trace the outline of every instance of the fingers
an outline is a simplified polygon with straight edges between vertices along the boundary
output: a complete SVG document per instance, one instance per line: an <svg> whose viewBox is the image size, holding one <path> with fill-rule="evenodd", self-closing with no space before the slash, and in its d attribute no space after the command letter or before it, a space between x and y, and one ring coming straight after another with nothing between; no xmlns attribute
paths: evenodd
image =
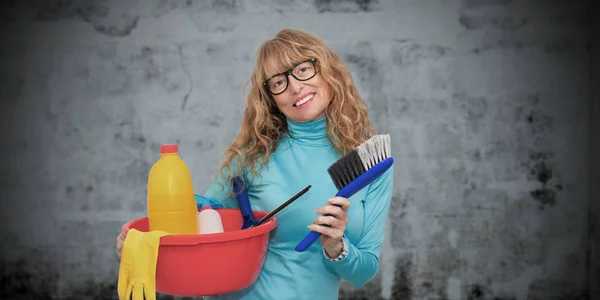
<svg viewBox="0 0 600 300"><path fill-rule="evenodd" d="M318 232L325 236L329 237L336 241L342 238L343 236L348 219L346 212L350 206L350 202L347 198L339 197L332 197L325 206L318 208L315 212L321 216L317 217L308 228L313 231Z"/></svg>
<svg viewBox="0 0 600 300"><path fill-rule="evenodd" d="M123 243L125 239L125 237L124 233L121 232L117 237L117 243Z"/></svg>
<svg viewBox="0 0 600 300"><path fill-rule="evenodd" d="M329 199L328 204L331 204L336 205L341 207L344 212L348 212L347 211L350 206L350 202L349 199L342 197L337 196L339 197L334 197Z"/></svg>
<svg viewBox="0 0 600 300"><path fill-rule="evenodd" d="M315 211L318 214L325 215L327 214L332 215L340 219L346 219L346 213L350 205L350 201L348 199L340 197L334 197L329 200L327 205L321 207Z"/></svg>
<svg viewBox="0 0 600 300"><path fill-rule="evenodd" d="M312 231L318 232L325 236L332 238L332 239L337 241L341 239L343 237L344 231L345 230L337 228L331 227L323 226L316 224L312 224L307 227Z"/></svg>
<svg viewBox="0 0 600 300"><path fill-rule="evenodd" d="M117 237L116 251L120 258L122 250L125 238L125 236L123 232L121 232Z"/></svg>
<svg viewBox="0 0 600 300"><path fill-rule="evenodd" d="M345 220L341 220L337 218L334 216L321 216L316 218L313 222L313 224L318 225L327 225L334 228L341 229L339 228L344 228L346 224Z"/></svg>

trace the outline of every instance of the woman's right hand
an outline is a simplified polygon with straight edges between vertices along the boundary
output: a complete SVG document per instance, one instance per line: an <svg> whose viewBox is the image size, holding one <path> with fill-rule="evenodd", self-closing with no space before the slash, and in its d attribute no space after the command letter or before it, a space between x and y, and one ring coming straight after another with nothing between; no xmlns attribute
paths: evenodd
<svg viewBox="0 0 600 300"><path fill-rule="evenodd" d="M122 248L123 250L123 246L125 239L126 234L122 231L118 236L117 238L116 251L120 259L121 258Z"/></svg>

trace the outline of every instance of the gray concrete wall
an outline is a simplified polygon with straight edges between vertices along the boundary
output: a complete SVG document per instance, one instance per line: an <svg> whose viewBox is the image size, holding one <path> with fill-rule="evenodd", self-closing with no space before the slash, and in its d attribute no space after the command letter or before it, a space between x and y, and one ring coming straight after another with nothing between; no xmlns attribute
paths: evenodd
<svg viewBox="0 0 600 300"><path fill-rule="evenodd" d="M591 96L591 134L590 138L591 142L590 185L590 246L589 257L590 261L589 278L589 285L590 295L597 297L595 299L600 299L600 154L600 123L600 19L596 17L592 19L591 41L592 49L591 57L593 61L591 65L592 71L590 84ZM596 16L600 15L600 2L595 1L592 6Z"/></svg>
<svg viewBox="0 0 600 300"><path fill-rule="evenodd" d="M286 26L315 33L338 52L351 69L379 130L392 134L394 156L397 161L394 196L378 278L359 291L343 284L341 299L585 299L599 274L590 269L591 249L598 249L598 236L590 241L590 190L598 196L590 181L590 61L585 7L570 1L461 0L299 1L64 1L14 1L2 7L2 41L0 87L2 225L0 254L3 296L14 299L116 299L118 261L114 252L115 238L122 223L145 214L145 182L161 143L178 142L199 193L205 189L225 146L237 133L242 110L242 87L249 74L257 45Z"/></svg>

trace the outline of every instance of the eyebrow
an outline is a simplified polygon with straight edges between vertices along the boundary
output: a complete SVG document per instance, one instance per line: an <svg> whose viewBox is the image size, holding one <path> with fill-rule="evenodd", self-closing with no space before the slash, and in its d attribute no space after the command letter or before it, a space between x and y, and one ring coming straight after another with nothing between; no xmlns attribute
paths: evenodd
<svg viewBox="0 0 600 300"><path fill-rule="evenodd" d="M274 77L278 75L280 75L286 72L287 72L295 67L300 64L312 60L310 59L314 59L310 57L306 59L302 59L295 62L289 67L285 68L285 70L281 72L275 73L274 74L269 76L265 76L265 78L264 82L265 82Z"/></svg>
<svg viewBox="0 0 600 300"><path fill-rule="evenodd" d="M273 75L268 75L267 73L266 79L268 79L286 72L295 66L295 64L294 64L290 67L285 67L283 71L279 72L275 71L276 72L270 73ZM278 65L283 65L281 64L275 64ZM276 69L278 68L273 68Z"/></svg>

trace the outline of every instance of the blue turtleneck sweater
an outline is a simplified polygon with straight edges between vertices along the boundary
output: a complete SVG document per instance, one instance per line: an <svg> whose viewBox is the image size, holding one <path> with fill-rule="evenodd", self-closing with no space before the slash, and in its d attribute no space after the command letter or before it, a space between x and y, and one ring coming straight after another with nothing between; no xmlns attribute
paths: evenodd
<svg viewBox="0 0 600 300"><path fill-rule="evenodd" d="M314 212L336 194L337 190L327 172L327 168L342 156L334 148L326 136L326 122L324 118L309 123L298 123L288 119L289 135L285 136L271 156L268 165L261 170L261 176L251 177L248 173L244 175L248 183L248 196L253 210L269 212L309 185L313 186L309 191L277 214L277 226L271 236L263 268L257 281L248 288L230 294L210 297L205 299L273 299L282 300L289 299L330 300L337 299L341 280L346 280L355 287L361 287L373 279L378 269L381 244L383 240L386 220L392 196L393 167L372 183L350 198L351 203L348 213L348 222L345 233L344 241L348 249L348 255L340 261L332 261L325 257L319 239L309 249L301 253L297 252L293 249L309 232L307 227L318 215ZM203 196L196 196L199 207L206 204L219 205L229 208L238 208L237 200L228 195L228 189L224 190L214 179Z"/></svg>

